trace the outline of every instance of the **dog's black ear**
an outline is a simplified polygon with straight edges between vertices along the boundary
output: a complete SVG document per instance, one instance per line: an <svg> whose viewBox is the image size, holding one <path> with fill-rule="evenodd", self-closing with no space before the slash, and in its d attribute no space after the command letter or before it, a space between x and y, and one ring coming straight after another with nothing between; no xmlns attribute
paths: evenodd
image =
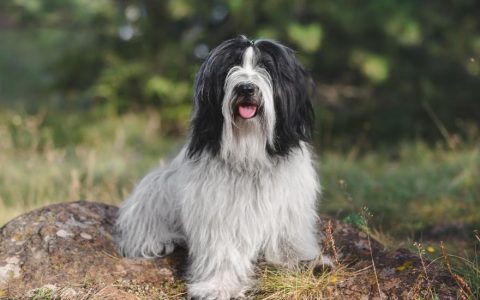
<svg viewBox="0 0 480 300"><path fill-rule="evenodd" d="M201 66L196 76L194 88L192 117L191 124L189 142L187 149L187 153L191 158L201 153L206 150L215 156L220 149L222 129L224 120L222 113L222 103L224 95L224 89L225 79L229 71L233 66L241 63L243 51L249 46L249 42L245 37L241 36L236 38L228 40L224 42L210 52L208 56Z"/></svg>
<svg viewBox="0 0 480 300"><path fill-rule="evenodd" d="M213 78L209 77L213 75L207 72L208 67L208 58L202 65L196 76L194 88L192 115L190 126L190 134L187 154L191 157L195 156L206 150L217 153L220 148L221 133L223 125L223 117L221 113L221 100L223 92L218 90L217 86L213 86L214 82Z"/></svg>
<svg viewBox="0 0 480 300"><path fill-rule="evenodd" d="M264 40L254 43L260 50L262 63L269 73L272 79L276 114L277 119L275 129L275 144L273 149L267 149L272 154L284 155L288 154L291 149L300 145L300 141L311 141L314 118L314 114L311 99L314 93L315 87L313 81L307 72L297 59L293 50L287 47L272 41Z"/></svg>

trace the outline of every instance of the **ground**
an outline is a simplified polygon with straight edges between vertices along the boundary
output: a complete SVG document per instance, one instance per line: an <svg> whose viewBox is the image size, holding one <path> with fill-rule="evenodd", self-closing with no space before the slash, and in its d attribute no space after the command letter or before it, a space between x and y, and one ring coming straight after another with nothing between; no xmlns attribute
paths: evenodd
<svg viewBox="0 0 480 300"><path fill-rule="evenodd" d="M116 207L99 203L78 201L48 206L23 215L13 220L0 229L0 295L7 298L60 299L184 299L185 287L182 277L186 259L186 251L180 248L167 257L153 260L121 258L115 251L113 225L117 211ZM308 267L292 271L276 269L259 262L257 269L258 282L249 295L255 299L317 299L321 298L346 299L402 299L425 298L456 299L461 292L457 283L443 263L429 261L419 255L403 249L387 250L368 232L324 216L320 229L324 234L323 244L327 252L338 262L333 270L326 271Z"/></svg>

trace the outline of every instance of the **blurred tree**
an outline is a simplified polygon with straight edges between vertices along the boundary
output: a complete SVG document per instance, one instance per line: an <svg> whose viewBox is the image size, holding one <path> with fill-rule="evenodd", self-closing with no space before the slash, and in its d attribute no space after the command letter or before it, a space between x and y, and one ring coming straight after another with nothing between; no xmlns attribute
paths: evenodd
<svg viewBox="0 0 480 300"><path fill-rule="evenodd" d="M317 108L320 120L318 130L324 138L346 134L368 136L375 140L396 140L399 136L437 138L441 136L432 119L432 111L449 129L457 130L469 122L478 124L480 117L480 49L480 2L471 0L453 2L441 1L365 1L343 0L309 1L268 0L258 1L226 0L167 0L163 1L147 0L4 0L0 4L0 31L25 31L60 32L51 50L56 54L47 71L52 76L51 87L63 106L77 106L117 113L154 106L160 109L163 117L176 127L183 128L188 115L193 79L198 66L212 48L223 40L241 34L254 38L274 38L294 48L319 85ZM431 107L429 114L424 107Z"/></svg>

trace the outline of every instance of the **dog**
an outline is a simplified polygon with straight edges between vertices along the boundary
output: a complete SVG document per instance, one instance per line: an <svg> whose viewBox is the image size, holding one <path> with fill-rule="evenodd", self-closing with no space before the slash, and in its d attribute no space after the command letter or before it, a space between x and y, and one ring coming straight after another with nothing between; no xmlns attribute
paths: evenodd
<svg viewBox="0 0 480 300"><path fill-rule="evenodd" d="M142 180L120 208L116 226L119 234L118 245L122 254L131 257L157 257L170 254L177 244L188 248L189 262L187 276L188 297L199 299L222 299L241 298L253 283L255 261L261 257L268 263L292 268L302 262L315 260L331 266L331 260L322 254L319 239L316 201L320 188L310 144L314 116L311 100L313 82L290 48L271 40L249 40L244 35L224 42L210 52L196 76L194 89L192 116L187 143L171 163L153 171Z"/></svg>

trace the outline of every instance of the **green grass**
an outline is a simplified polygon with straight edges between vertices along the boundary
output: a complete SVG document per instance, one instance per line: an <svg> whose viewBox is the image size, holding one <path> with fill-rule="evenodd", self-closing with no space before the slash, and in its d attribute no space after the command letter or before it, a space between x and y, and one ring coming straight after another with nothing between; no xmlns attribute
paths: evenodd
<svg viewBox="0 0 480 300"><path fill-rule="evenodd" d="M437 227L458 228L467 234L459 237L455 232L444 236L420 236L428 249L434 249L428 255L435 259L441 255L437 243L443 239L452 255L461 257L455 265L455 271L467 280L473 292L480 296L480 279L478 251L480 241L469 230L480 227L480 154L478 136L467 142L459 143L456 149L452 150L441 144L430 146L421 141L406 142L396 146L368 150L358 156L356 151L345 153L330 150L319 154L321 180L324 187L321 208L322 212L342 218L363 212L365 206L372 215L369 222L374 237L387 243L392 247L407 246L423 232ZM62 115L58 113L33 115L21 114L7 110L0 111L0 226L23 212L52 203L82 199L118 204L129 192L137 181L150 169L162 163L164 158L175 154L183 140L166 138L162 133L162 118L154 113L129 114L119 117L102 117L87 113Z"/></svg>
<svg viewBox="0 0 480 300"><path fill-rule="evenodd" d="M373 224L397 236L404 236L435 225L461 223L467 225L480 225L480 172L480 151L477 144L465 145L460 149L453 151L441 146L429 147L423 142L405 143L395 149L372 151L357 159L348 159L345 154L328 152L321 156L322 164L321 172L324 188L323 207L326 212L346 214L361 210L365 205L373 215Z"/></svg>

